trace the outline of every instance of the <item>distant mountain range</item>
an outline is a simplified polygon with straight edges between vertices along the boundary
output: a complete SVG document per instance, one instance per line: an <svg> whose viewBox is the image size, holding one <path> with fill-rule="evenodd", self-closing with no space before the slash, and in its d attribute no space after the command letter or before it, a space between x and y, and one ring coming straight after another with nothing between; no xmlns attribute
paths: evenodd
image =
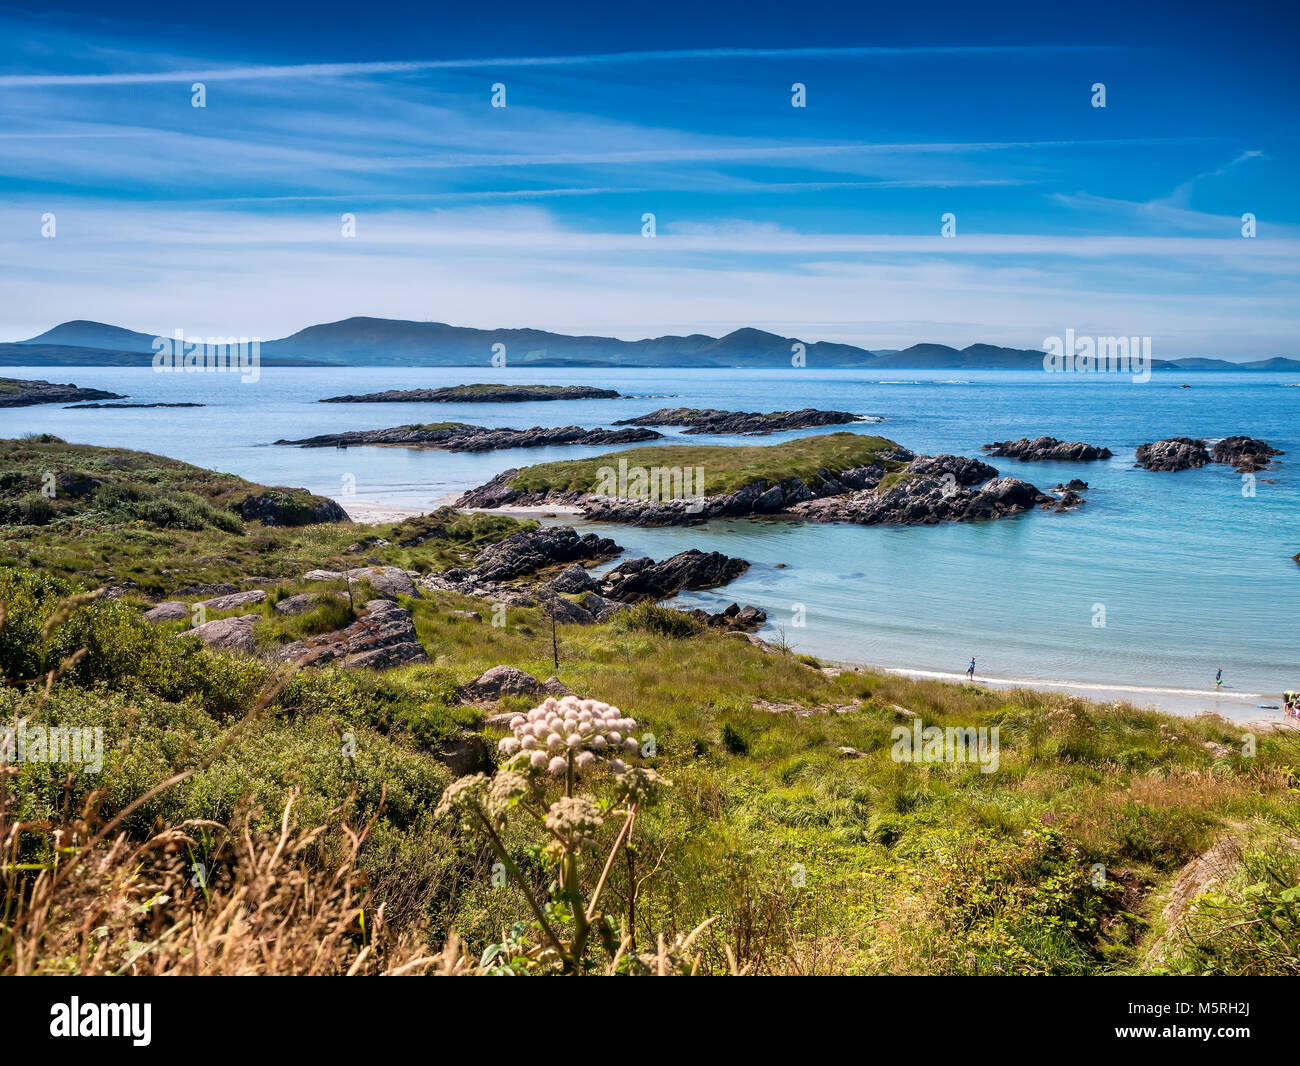
<svg viewBox="0 0 1300 1066"><path fill-rule="evenodd" d="M599 336L572 336L531 329L479 329L439 323L358 317L308 327L287 337L261 343L262 365L334 366L488 366L502 345L507 365L542 367L788 367L796 345L802 344L807 367L882 370L931 369L965 370L1041 368L1044 352L977 343L962 349L924 342L901 350L873 350L832 342L805 342L752 328L741 328L719 338L698 334L629 341ZM154 336L94 321L68 321L30 340L0 344L0 365L73 366L147 366L152 358ZM1211 358L1152 359L1153 370L1300 370L1300 359L1276 357L1243 363Z"/></svg>

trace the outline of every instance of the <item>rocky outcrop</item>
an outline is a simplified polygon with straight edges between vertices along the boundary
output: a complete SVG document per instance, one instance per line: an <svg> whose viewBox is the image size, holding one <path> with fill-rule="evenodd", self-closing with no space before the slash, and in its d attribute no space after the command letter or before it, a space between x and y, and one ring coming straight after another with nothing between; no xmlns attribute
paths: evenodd
<svg viewBox="0 0 1300 1066"><path fill-rule="evenodd" d="M571 694L569 688L561 682L558 676L553 675L542 682L541 691L546 694L558 698Z"/></svg>
<svg viewBox="0 0 1300 1066"><path fill-rule="evenodd" d="M1035 439L1022 438L1012 441L995 442L982 447L993 456L1008 458L1029 462L1034 461L1058 461L1083 462L1110 459L1113 454L1110 449L1078 441L1068 442L1049 436L1041 436Z"/></svg>
<svg viewBox="0 0 1300 1066"><path fill-rule="evenodd" d="M403 569L392 566L371 566L350 569L346 571L312 570L303 575L303 581L347 581L350 585L359 582L368 582L370 587L377 596L393 599L402 596L420 597L420 593L411 575Z"/></svg>
<svg viewBox="0 0 1300 1066"><path fill-rule="evenodd" d="M523 576L551 566L579 561L599 561L614 557L624 549L611 539L593 534L579 535L571 526L552 526L518 533L485 548L475 557L472 576L478 581L504 581Z"/></svg>
<svg viewBox="0 0 1300 1066"><path fill-rule="evenodd" d="M158 623L176 621L188 618L190 614L190 607L183 601L166 601L143 613L142 618L147 621Z"/></svg>
<svg viewBox="0 0 1300 1066"><path fill-rule="evenodd" d="M540 600L544 612L548 618L553 618L557 624L572 625L590 625L595 623L596 619L594 615L584 607L577 603L560 595L547 595Z"/></svg>
<svg viewBox="0 0 1300 1066"><path fill-rule="evenodd" d="M604 446L643 442L662 438L662 434L650 429L586 429L575 425L553 428L535 426L529 429L495 428L455 423L433 425L411 425L372 430L328 434L297 440L276 440L276 445L292 445L307 448L362 446L368 445L434 449L461 452L483 452L501 449L575 445Z"/></svg>
<svg viewBox="0 0 1300 1066"><path fill-rule="evenodd" d="M1175 437L1141 445L1136 450L1136 466L1153 471L1178 471L1202 467L1211 461L1203 440L1180 437Z"/></svg>
<svg viewBox="0 0 1300 1066"><path fill-rule="evenodd" d="M780 513L803 501L875 486L886 473L884 466L874 465L855 468L833 475L825 471L819 471L817 480L811 485L796 477L780 484L759 480L731 493L696 498L647 503L591 495L582 497L583 516L592 521L618 522L638 526L658 526L687 524L719 518L755 516ZM907 452L904 458L911 459L913 453Z"/></svg>
<svg viewBox="0 0 1300 1066"><path fill-rule="evenodd" d="M506 696L529 696L537 693L542 686L535 677L517 668L506 665L497 665L486 671L473 681L466 685L462 691L462 698L471 701L491 702Z"/></svg>
<svg viewBox="0 0 1300 1066"><path fill-rule="evenodd" d="M691 548L659 563L647 557L628 560L600 577L599 582L602 595L607 598L632 603L648 600L661 600L683 590L710 588L725 584L742 574L750 565L746 560L730 557L718 552L705 552Z"/></svg>
<svg viewBox="0 0 1300 1066"><path fill-rule="evenodd" d="M942 454L935 456L919 456L909 463L903 473L943 479L949 475L960 485L967 486L981 484L998 476L998 470L990 465L978 459L948 454Z"/></svg>
<svg viewBox="0 0 1300 1066"><path fill-rule="evenodd" d="M1058 493L1058 498L1054 501L1047 502L1041 505L1045 509L1051 509L1058 513L1063 513L1083 504L1087 501L1075 491L1067 489Z"/></svg>
<svg viewBox="0 0 1300 1066"><path fill-rule="evenodd" d="M760 609L751 605L743 607L736 603L732 603L720 613L710 613L700 609L696 609L684 612L702 624L712 627L744 631L751 631L760 627L767 619L766 613Z"/></svg>
<svg viewBox="0 0 1300 1066"><path fill-rule="evenodd" d="M860 416L841 411L830 411L807 408L798 410L767 413L735 412L713 409L664 408L639 417L615 421L613 425L652 426L686 426L685 434L719 434L760 435L821 426L846 424L867 420Z"/></svg>
<svg viewBox="0 0 1300 1066"><path fill-rule="evenodd" d="M584 386L506 385L476 384L430 389L394 390L358 395L348 395L326 398L318 401L324 403L425 402L527 402L561 400L617 398L621 395L615 390Z"/></svg>
<svg viewBox="0 0 1300 1066"><path fill-rule="evenodd" d="M849 522L866 525L883 524L914 525L999 518L1022 512L1041 504L1056 505L1057 501L1026 482L1011 478L997 478L977 489L956 485L944 479L932 477L915 477L902 480L883 493L871 491L840 497L810 501L792 508L794 513L811 520Z"/></svg>
<svg viewBox="0 0 1300 1066"><path fill-rule="evenodd" d="M583 567L575 563L567 568L559 575L547 583L545 587L560 593L573 594L581 594L595 591L597 587L595 580L591 577Z"/></svg>
<svg viewBox="0 0 1300 1066"><path fill-rule="evenodd" d="M215 620L190 628L186 633L197 637L206 645L212 648L236 651L251 654L257 649L252 627L263 617L257 613L240 616Z"/></svg>
<svg viewBox="0 0 1300 1066"><path fill-rule="evenodd" d="M390 600L374 599L365 603L363 615L345 629L295 642L278 650L276 658L302 666L321 666L335 662L346 668L382 668L428 662L428 657L418 640L413 620L408 612Z"/></svg>
<svg viewBox="0 0 1300 1066"><path fill-rule="evenodd" d="M267 595L264 590L250 590L242 592L237 592L200 601L194 605L203 608L207 611L220 612L258 604L264 601Z"/></svg>
<svg viewBox="0 0 1300 1066"><path fill-rule="evenodd" d="M1207 451L1204 439L1177 437L1141 445L1137 450L1137 466L1156 471L1176 471L1202 467L1212 462L1234 466L1240 472L1253 472L1267 468L1275 457L1284 453L1261 440L1247 436L1231 436L1215 442L1212 450Z"/></svg>
<svg viewBox="0 0 1300 1066"><path fill-rule="evenodd" d="M1217 442L1211 447L1210 457L1213 462L1231 465L1239 472L1253 472L1265 469L1270 465L1274 456L1286 454L1261 440L1247 436L1231 436Z"/></svg>
<svg viewBox="0 0 1300 1066"><path fill-rule="evenodd" d="M538 601L526 590L506 583L482 580L473 571L462 568L453 568L444 571L423 575L419 580L420 587L432 592L450 592L459 595L479 598L513 607L535 607Z"/></svg>
<svg viewBox="0 0 1300 1066"><path fill-rule="evenodd" d="M579 492L564 493L556 492L526 492L509 484L521 474L519 468L510 468L501 472L483 485L462 494L455 502L456 508L491 509L507 506L527 506L537 504L575 504L584 499L586 494Z"/></svg>
<svg viewBox="0 0 1300 1066"><path fill-rule="evenodd" d="M1054 491L1061 492L1077 492L1086 491L1089 487L1087 482L1082 481L1081 479L1075 478L1064 484L1058 484L1054 487Z"/></svg>
<svg viewBox="0 0 1300 1066"><path fill-rule="evenodd" d="M321 601L321 597L312 593L301 593L284 597L275 603L273 610L278 614L288 616L295 616L307 613L313 609Z"/></svg>
<svg viewBox="0 0 1300 1066"><path fill-rule="evenodd" d="M596 622L601 623L607 622L618 613L629 609L630 605L626 603L603 596L595 592L591 592L582 597L581 603L593 616ZM1300 563L1300 557L1296 560Z"/></svg>
<svg viewBox="0 0 1300 1066"><path fill-rule="evenodd" d="M270 526L293 527L311 524L340 522L349 520L346 512L336 501L297 490L277 487L267 492L246 497L238 506L237 512L241 518L251 521L258 521Z"/></svg>
<svg viewBox="0 0 1300 1066"><path fill-rule="evenodd" d="M72 384L56 384L43 380L6 378L0 378L0 408L26 406L53 403L74 403L82 401L113 400L125 399L122 395L91 388L80 388Z"/></svg>

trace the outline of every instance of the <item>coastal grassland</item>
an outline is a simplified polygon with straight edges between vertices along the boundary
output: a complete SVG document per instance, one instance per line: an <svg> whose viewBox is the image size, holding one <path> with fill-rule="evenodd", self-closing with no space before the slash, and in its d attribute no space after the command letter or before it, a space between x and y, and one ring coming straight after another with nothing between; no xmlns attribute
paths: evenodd
<svg viewBox="0 0 1300 1066"><path fill-rule="evenodd" d="M522 468L509 485L524 492L592 492L598 487L601 467L617 469L623 460L630 467L703 468L707 495L724 495L761 480L777 485L798 478L810 485L820 484L824 474L837 474L849 469L879 462L889 468L891 461L881 459L881 453L897 448L898 444L882 437L844 432L806 437L773 445L669 445L634 448L585 459L567 460Z"/></svg>
<svg viewBox="0 0 1300 1066"><path fill-rule="evenodd" d="M89 536L92 543L81 542L77 547L94 549L96 539L112 548L120 532L128 528L177 531L219 536L245 533L249 522L281 528L335 521L346 517L335 502L299 489L265 486L148 453L68 443L46 434L15 440L0 440L0 521L8 538L63 541ZM53 525L62 527L50 538L44 530Z"/></svg>
<svg viewBox="0 0 1300 1066"><path fill-rule="evenodd" d="M302 490L273 488L146 453L65 443L53 437L0 440L0 566L32 567L59 577L80 579L97 586L133 584L141 595L164 596L187 587L239 582L248 577L294 580L310 569L364 566L364 559L381 555L384 563L424 571L462 564L487 542L529 526L501 516L461 515L450 509L374 528L347 522L299 522L325 501ZM272 523L239 517L238 509L252 498L265 504L254 511L280 520ZM365 538L388 540L387 546L367 548L364 557L347 550ZM41 490L52 485L52 499Z"/></svg>
<svg viewBox="0 0 1300 1066"><path fill-rule="evenodd" d="M613 870L604 905L647 945L716 918L700 941L704 970L725 971L728 946L757 973L1089 974L1145 971L1149 941L1163 932L1162 895L1181 867L1233 826L1293 844L1270 868L1295 871L1297 743L1292 735L1259 734L1254 757L1243 756L1240 730L1215 717L1188 720L1049 694L922 682L868 672L830 676L793 656L761 650L740 637L705 631L684 639L638 625L560 626L556 670L549 623L538 608L508 608L503 628L452 613L484 606L469 598L435 593L404 601L433 663L375 675L332 670L300 672L211 765L139 806L121 826L134 842L195 817L188 847L216 858L246 820L253 838L274 831L291 796L298 825L323 831L300 855L310 877L325 878L346 848L329 826L374 824L355 857L369 888L368 915L383 903L388 932L437 947L454 931L476 955L527 914L517 889L494 887L491 854L433 812L449 753L482 744L478 759L491 759L500 731L485 727L486 712L530 707L536 700L517 696L488 709L458 703L457 689L487 667L507 662L542 678L554 672L575 692L615 703L656 738L653 766L675 783L662 802L639 817L628 862ZM140 621L129 603L100 601L78 605L45 636L42 629L70 587L44 575L5 571L0 586L9 614L0 636L2 717L103 725L104 773L26 763L8 781L10 802L31 822L59 825L85 807L96 825L183 768L199 765L252 708L273 674L268 663L205 651L192 639ZM1282 894L1263 867L1244 865L1219 911L1179 938L1159 968L1179 972L1246 972L1260 967L1258 901ZM895 726L911 727L911 715L938 726L999 727L1001 760L994 774L970 763L899 763L890 757ZM151 928L124 911L106 920L123 943L147 944L203 903L189 898L150 912ZM18 857L36 866L58 863L48 833L21 834ZM527 850L534 837L511 827L505 840L528 877L546 876ZM43 703L33 680L84 647ZM54 950L39 963L47 969L95 969L88 961ZM342 970L365 941L355 929ZM345 736L355 739L356 759L340 754ZM15 966L0 942L0 971Z"/></svg>

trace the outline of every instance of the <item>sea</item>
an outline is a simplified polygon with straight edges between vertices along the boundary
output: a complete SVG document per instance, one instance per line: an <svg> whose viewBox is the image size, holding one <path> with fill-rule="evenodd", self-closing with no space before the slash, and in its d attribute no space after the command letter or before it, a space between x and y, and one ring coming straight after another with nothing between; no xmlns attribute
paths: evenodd
<svg viewBox="0 0 1300 1066"><path fill-rule="evenodd" d="M132 402L197 402L205 407L75 410L58 405L0 410L4 437L47 431L72 442L146 450L264 483L304 487L342 502L428 508L509 468L609 452L608 448L559 447L469 454L387 448L309 449L274 445L277 439L422 422L459 421L488 426L601 426L666 406L768 411L813 407L849 411L874 421L763 437L685 436L683 443L774 444L811 433L847 431L886 435L918 453L978 455L987 442L1044 435L1108 446L1111 460L1078 464L989 460L1002 472L1047 489L1078 476L1088 483L1085 505L1066 514L1038 511L996 521L899 528L761 518L657 529L575 523L615 538L630 555L665 557L694 546L750 560L749 571L726 587L678 597L677 604L719 610L734 601L761 607L769 617L760 635L826 660L865 664L921 677L959 679L974 657L977 681L1002 687L1019 683L1192 714L1209 709L1243 721L1279 717L1280 693L1300 683L1300 501L1300 374L1158 371L1143 383L1126 375L1000 371L873 371L800 369L294 368L263 367L256 382L221 373L160 373L143 368L4 368L3 375L65 381L127 394ZM619 390L620 399L503 404L322 404L323 397L388 389L430 388L474 382L588 384ZM1136 446L1172 435L1216 439L1235 434L1257 436L1286 451L1277 466L1248 478L1221 464L1171 474L1135 468Z"/></svg>

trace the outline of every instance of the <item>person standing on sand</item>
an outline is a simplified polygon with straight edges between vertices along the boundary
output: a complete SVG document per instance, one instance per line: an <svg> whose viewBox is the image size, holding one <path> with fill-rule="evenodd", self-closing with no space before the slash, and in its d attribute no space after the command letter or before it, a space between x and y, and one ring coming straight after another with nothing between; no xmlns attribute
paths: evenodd
<svg viewBox="0 0 1300 1066"><path fill-rule="evenodd" d="M975 666L975 660L973 656L966 671L966 676L970 681L974 682Z"/></svg>

